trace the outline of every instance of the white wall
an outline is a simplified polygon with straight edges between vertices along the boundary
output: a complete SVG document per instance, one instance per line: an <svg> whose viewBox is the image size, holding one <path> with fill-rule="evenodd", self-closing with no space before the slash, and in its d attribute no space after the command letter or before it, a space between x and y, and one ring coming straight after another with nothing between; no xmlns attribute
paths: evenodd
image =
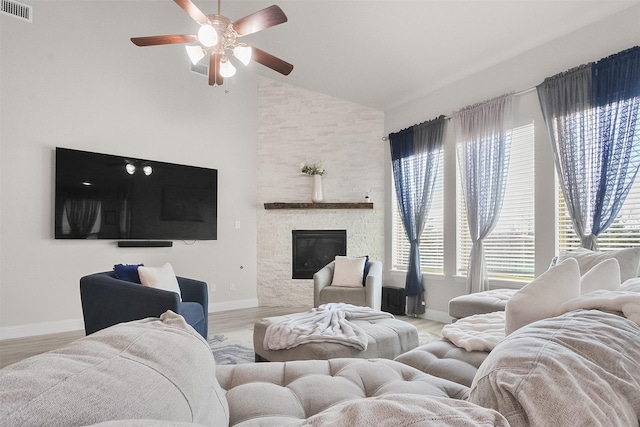
<svg viewBox="0 0 640 427"><path fill-rule="evenodd" d="M212 311L257 304L258 224L262 203L271 200L273 193L256 190L265 170L258 157L258 83L254 71L239 72L227 89L207 87L205 78L188 72L185 54L179 46L136 48L128 39L133 36L187 32L192 22L188 17L176 21L179 11L171 1L29 1L35 7L32 25L0 14L0 338L82 328L78 281L82 275L111 268L112 264L142 262L150 266L170 261L178 273L209 282ZM179 241L170 249L118 249L114 241L74 242L53 240L53 147L60 146L217 168L219 172L219 240L188 245ZM518 91L535 85L545 77L590 60L594 60L639 43L640 6L620 14L384 114L385 134L512 90ZM429 312L442 317L449 298L464 292L464 281L451 275L455 269L454 222L447 218L446 275L427 279ZM377 128L365 143L383 151L383 167L376 162L373 168L385 168L385 177L371 176L375 218L385 215L385 241L390 242L390 163L386 144L377 147ZM537 183L538 229L546 228L553 215L548 191L552 174L547 146L538 143L536 163L545 178ZM359 197L364 188L338 163L330 164L326 182L327 200L340 194L340 202ZM555 250L549 231L539 234L537 244L538 271ZM292 170L296 185L288 201L303 196L303 177ZM520 97L523 109L535 109L535 93ZM309 149L308 156L334 161L337 151L326 154ZM403 275L386 272L387 283L403 283ZM391 255L388 246L380 257L390 266ZM447 143L447 162L453 162L451 138ZM386 185L384 199L380 194L379 185ZM450 196L445 201L450 207L456 203ZM349 176L346 184L338 181L340 176ZM450 183L456 179L450 170L447 176ZM292 169L302 159L291 159ZM236 284L236 291L229 291L229 283Z"/></svg>
<svg viewBox="0 0 640 427"><path fill-rule="evenodd" d="M537 85L545 78L587 62L593 61L631 47L640 43L640 5L564 37L553 41L487 70L385 113L385 134L392 133L443 114L447 115L466 106L487 100L511 91L519 92ZM541 274L548 266L555 253L555 231L551 224L555 224L553 191L555 191L552 155L535 90L516 97L519 120L533 120L535 124L536 144L535 158L536 178L536 275ZM453 297L466 293L465 277L455 277L456 265L456 234L455 213L455 138L452 126L448 126L445 148L445 275L425 275L425 282L428 317L447 321L448 301ZM386 150L387 214L385 224L386 241L391 242L391 184L390 156ZM403 273L386 270L385 282L403 286L405 277ZM387 244L386 248L387 270L391 264L391 247ZM493 282L492 286L521 286L522 283L500 283Z"/></svg>
<svg viewBox="0 0 640 427"><path fill-rule="evenodd" d="M291 279L292 229L347 229L347 255L356 256L369 255L372 260L384 261L384 152L386 145L382 142L384 114L377 110L267 79L259 79L258 206L258 298L261 306L313 306L313 279ZM264 202L311 202L311 178L300 173L300 162L322 162L326 170L323 180L325 202L363 202L366 195L370 196L374 206L373 210L264 210Z"/></svg>
<svg viewBox="0 0 640 427"><path fill-rule="evenodd" d="M170 261L177 274L204 280L211 286L210 309L217 310L257 305L256 260L257 81L254 69L239 73L225 95L224 88L209 87L205 77L190 73L183 49L178 46L138 48L129 41L129 37L162 33L171 27L178 32L188 30L176 27L176 16L179 11L172 2L125 2L97 1L56 2L32 0L34 20L31 24L0 14L1 83L0 90L1 121L0 142L0 333L3 338L83 328L78 281L82 275L110 269L115 263L144 263L151 266ZM118 249L115 241L62 241L53 239L54 148L58 146L215 168L219 171L218 240L190 244L176 240L172 248ZM228 283L236 283L236 292L229 292ZM186 16L182 21L187 26L190 22ZM147 19L152 10L155 19Z"/></svg>

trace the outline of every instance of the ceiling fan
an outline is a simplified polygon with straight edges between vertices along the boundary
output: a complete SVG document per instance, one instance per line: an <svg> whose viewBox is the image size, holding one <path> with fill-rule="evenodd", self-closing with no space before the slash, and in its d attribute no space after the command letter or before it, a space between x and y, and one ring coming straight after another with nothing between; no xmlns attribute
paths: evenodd
<svg viewBox="0 0 640 427"><path fill-rule="evenodd" d="M235 68L229 60L231 54L245 65L253 60L284 75L290 74L293 69L293 65L262 50L244 43L238 42L238 38L287 22L287 18L283 11L277 5L273 5L233 22L228 18L220 14L220 0L218 0L218 13L206 15L201 12L191 0L174 0L186 13L201 26L196 35L169 35L138 37L131 38L132 43L140 47L173 44L187 44L186 48L188 56L194 65L207 55L209 56L209 85L221 85L226 77L232 77L235 73Z"/></svg>

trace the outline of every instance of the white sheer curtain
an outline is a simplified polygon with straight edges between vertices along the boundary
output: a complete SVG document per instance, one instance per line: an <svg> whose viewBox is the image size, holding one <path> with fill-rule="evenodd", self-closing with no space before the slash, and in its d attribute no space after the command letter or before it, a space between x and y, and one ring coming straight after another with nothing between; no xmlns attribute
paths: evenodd
<svg viewBox="0 0 640 427"><path fill-rule="evenodd" d="M467 217L472 244L467 275L468 293L489 290L489 283L486 270L483 243L497 223L502 205L508 170L511 137L513 94L507 95L469 107L454 113L453 117L456 133L458 159Z"/></svg>

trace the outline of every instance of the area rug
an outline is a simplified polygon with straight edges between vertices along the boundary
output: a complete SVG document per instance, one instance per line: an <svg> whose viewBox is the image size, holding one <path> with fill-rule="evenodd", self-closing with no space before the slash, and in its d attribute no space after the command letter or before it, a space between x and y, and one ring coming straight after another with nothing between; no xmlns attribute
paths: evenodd
<svg viewBox="0 0 640 427"><path fill-rule="evenodd" d="M419 346L421 346L428 343L429 342L442 338L442 336L437 334L432 333L421 330L419 330L418 333L419 342Z"/></svg>
<svg viewBox="0 0 640 427"><path fill-rule="evenodd" d="M210 336L207 340L218 365L226 365L250 363L254 363L255 357L253 346L252 329L250 330L242 330L234 331L224 334Z"/></svg>

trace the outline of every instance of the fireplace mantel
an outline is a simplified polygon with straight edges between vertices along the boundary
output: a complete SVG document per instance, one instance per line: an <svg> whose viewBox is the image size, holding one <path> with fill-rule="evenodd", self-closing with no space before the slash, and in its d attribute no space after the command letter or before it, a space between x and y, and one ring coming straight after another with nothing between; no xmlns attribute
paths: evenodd
<svg viewBox="0 0 640 427"><path fill-rule="evenodd" d="M288 209L373 209L373 203L369 202L365 202L359 203L360 202L351 203L347 202L325 203L316 203L294 202L273 202L271 203L264 203L265 210Z"/></svg>

